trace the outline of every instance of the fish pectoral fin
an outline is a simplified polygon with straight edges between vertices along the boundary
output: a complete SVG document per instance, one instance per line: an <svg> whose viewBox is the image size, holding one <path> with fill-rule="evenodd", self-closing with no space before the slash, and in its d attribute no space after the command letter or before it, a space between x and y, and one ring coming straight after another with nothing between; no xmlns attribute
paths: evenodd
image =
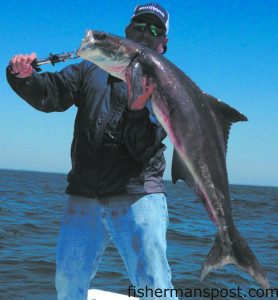
<svg viewBox="0 0 278 300"><path fill-rule="evenodd" d="M130 107L133 102L137 99L143 94L143 85L142 83L145 78L144 75L143 70L139 62L135 61L134 61L130 63L130 64L126 69L125 75L126 77L126 81L128 89L128 106Z"/></svg>
<svg viewBox="0 0 278 300"><path fill-rule="evenodd" d="M228 264L236 264L240 268L256 279L259 284L264 288L269 288L269 283L267 278L263 270L251 249L249 247L245 239L240 236L239 232L235 228L234 233L232 238L232 242L222 242L222 241L218 232L211 250L208 255L204 264L201 271L201 281L214 269L222 268L224 266Z"/></svg>

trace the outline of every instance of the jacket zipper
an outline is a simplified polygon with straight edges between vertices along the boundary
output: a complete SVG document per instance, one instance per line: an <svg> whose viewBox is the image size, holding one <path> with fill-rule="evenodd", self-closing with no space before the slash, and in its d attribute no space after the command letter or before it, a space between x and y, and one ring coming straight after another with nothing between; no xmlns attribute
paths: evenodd
<svg viewBox="0 0 278 300"><path fill-rule="evenodd" d="M105 130L109 120L113 111L113 109L110 103L110 108L106 116L106 118L102 121L102 125L100 126L98 134L96 140L96 148L99 148L101 143L100 144L101 140L102 136L103 138L103 134Z"/></svg>

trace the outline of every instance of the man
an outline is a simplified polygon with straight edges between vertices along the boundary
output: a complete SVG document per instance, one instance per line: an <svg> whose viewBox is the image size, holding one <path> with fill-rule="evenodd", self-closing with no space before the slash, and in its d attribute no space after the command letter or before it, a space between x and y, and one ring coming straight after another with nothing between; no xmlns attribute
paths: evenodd
<svg viewBox="0 0 278 300"><path fill-rule="evenodd" d="M164 290L173 288L171 282L171 274L166 256L166 233L168 222L168 213L162 177L165 167L164 152L165 146L161 143L166 134L153 115L149 99L153 90L153 85L145 80L143 84L143 94L128 107L127 102L127 87L125 83L107 73L88 61L66 67L61 72L37 74L30 65L36 57L34 53L30 55L16 55L11 59L7 72L8 81L17 94L35 108L43 112L64 111L74 104L78 107L71 150L72 168L68 175L68 185L66 191L69 197L61 227L57 252L56 275L56 287L59 299L86 299L89 282L95 276L101 256L108 242L112 239L125 263L131 281L135 289L143 288ZM169 14L164 8L155 3L136 6L130 23L126 28L126 37L162 53L166 51ZM165 296L158 299L176 299L167 292ZM143 295L144 299L155 299L149 295Z"/></svg>

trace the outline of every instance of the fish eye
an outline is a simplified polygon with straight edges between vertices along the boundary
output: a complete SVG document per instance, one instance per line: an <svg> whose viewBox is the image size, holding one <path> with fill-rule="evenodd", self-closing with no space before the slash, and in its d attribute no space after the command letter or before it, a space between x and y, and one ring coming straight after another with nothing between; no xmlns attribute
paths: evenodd
<svg viewBox="0 0 278 300"><path fill-rule="evenodd" d="M94 34L94 37L99 40L102 40L106 38L107 36L107 34L102 32L98 32Z"/></svg>

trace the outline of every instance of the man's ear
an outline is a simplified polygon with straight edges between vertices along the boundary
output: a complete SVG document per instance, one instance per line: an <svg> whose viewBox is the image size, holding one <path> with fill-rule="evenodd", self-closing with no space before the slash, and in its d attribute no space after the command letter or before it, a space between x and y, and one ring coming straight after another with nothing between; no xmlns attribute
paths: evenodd
<svg viewBox="0 0 278 300"><path fill-rule="evenodd" d="M165 47L167 45L168 41L168 37L166 36L165 35L163 42L163 47Z"/></svg>
<svg viewBox="0 0 278 300"><path fill-rule="evenodd" d="M159 52L162 54L166 53L167 49L167 46L168 38L169 37L165 36L159 47Z"/></svg>

